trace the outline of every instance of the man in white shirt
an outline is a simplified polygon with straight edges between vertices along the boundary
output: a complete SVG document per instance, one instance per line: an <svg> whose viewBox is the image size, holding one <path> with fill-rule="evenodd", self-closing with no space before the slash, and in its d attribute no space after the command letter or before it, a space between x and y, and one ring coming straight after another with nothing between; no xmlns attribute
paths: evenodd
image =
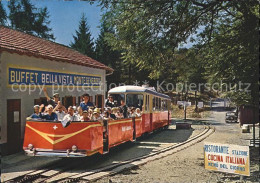
<svg viewBox="0 0 260 183"><path fill-rule="evenodd" d="M68 114L66 114L61 122L63 126L63 127L67 127L71 122L76 121L80 121L80 119L79 119L77 114L74 113L74 110L72 106L71 105L68 109Z"/></svg>
<svg viewBox="0 0 260 183"><path fill-rule="evenodd" d="M64 117L66 114L63 110L62 106L58 106L57 111L55 111L58 117L58 121L62 121Z"/></svg>

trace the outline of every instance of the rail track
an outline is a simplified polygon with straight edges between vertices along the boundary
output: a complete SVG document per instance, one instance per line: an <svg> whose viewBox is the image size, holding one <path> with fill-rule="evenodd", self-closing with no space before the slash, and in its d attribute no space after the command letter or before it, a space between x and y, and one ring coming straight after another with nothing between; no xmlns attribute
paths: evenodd
<svg viewBox="0 0 260 183"><path fill-rule="evenodd" d="M142 165L150 161L156 160L178 152L191 146L205 139L215 131L214 127L209 126L205 126L205 128L202 132L197 135L190 138L184 142L183 142L165 147L158 150L149 154L114 163L95 169L82 170L73 172L66 172L78 168L83 167L87 164L96 163L95 158L91 159L86 158L81 160L70 159L49 165L20 176L9 180L5 182L11 183L46 182L55 182L59 183L76 182L85 182L94 181L103 177L108 176L114 175L123 171L129 169ZM99 156L97 161L103 161L101 160L107 157L103 156Z"/></svg>

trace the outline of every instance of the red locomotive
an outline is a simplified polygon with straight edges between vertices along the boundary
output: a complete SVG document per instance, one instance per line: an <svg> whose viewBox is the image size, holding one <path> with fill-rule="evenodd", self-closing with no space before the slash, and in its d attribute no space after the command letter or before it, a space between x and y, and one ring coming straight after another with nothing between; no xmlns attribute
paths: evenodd
<svg viewBox="0 0 260 183"><path fill-rule="evenodd" d="M141 109L142 113L140 117L135 117L104 121L103 123L95 121L81 122L73 122L67 127L65 129L59 121L27 121L26 124L23 148L27 155L36 156L47 156L70 157L75 157L90 156L96 153L104 154L108 152L110 148L128 141L132 141L146 133L154 132L154 130L168 126L170 121L170 98L166 95L144 87L134 86L121 86L111 89L108 93L114 97L115 101L124 100L128 107L136 107ZM105 136L104 133L104 128L105 130Z"/></svg>

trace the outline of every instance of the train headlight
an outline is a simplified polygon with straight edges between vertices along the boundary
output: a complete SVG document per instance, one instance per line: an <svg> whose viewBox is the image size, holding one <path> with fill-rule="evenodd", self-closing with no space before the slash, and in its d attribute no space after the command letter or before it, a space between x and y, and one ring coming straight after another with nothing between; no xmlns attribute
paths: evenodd
<svg viewBox="0 0 260 183"><path fill-rule="evenodd" d="M31 144L29 144L28 147L29 150L33 150L34 146Z"/></svg>
<svg viewBox="0 0 260 183"><path fill-rule="evenodd" d="M72 149L72 152L76 152L78 149L76 145L73 145L71 149Z"/></svg>

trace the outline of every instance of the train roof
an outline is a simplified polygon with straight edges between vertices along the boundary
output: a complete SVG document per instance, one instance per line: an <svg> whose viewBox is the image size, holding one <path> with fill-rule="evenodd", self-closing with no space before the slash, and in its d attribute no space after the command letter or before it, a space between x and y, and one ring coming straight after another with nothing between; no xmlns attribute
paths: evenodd
<svg viewBox="0 0 260 183"><path fill-rule="evenodd" d="M136 93L143 92L155 95L161 97L168 99L170 99L170 97L168 95L160 93L156 91L149 88L138 86L128 85L124 85L126 86L121 86L110 89L108 92L110 94L127 93L138 92Z"/></svg>

